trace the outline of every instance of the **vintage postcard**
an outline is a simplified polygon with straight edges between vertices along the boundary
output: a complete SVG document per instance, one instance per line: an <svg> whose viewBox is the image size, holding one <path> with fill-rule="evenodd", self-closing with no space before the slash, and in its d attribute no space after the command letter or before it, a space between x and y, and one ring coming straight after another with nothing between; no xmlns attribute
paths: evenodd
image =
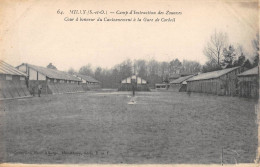
<svg viewBox="0 0 260 167"><path fill-rule="evenodd" d="M258 0L149 0L130 1L110 0L103 1L91 0L0 0L0 166L94 166L106 165L117 166L217 166L258 166L260 161L259 128L259 5Z"/></svg>

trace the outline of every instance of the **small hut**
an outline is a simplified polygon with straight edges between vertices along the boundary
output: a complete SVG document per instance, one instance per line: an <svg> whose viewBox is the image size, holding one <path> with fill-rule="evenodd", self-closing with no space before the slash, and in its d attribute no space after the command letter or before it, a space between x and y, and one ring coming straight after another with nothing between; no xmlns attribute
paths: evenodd
<svg viewBox="0 0 260 167"><path fill-rule="evenodd" d="M258 98L259 96L259 70L258 66L254 68L246 71L238 75L239 85L239 96L243 97L254 98Z"/></svg>
<svg viewBox="0 0 260 167"><path fill-rule="evenodd" d="M155 84L155 89L158 90L168 90L169 86L169 84L167 83L159 83Z"/></svg>
<svg viewBox="0 0 260 167"><path fill-rule="evenodd" d="M177 92L181 92L186 91L187 87L187 82L184 82L187 80L193 77L193 75L191 75L187 76L181 77L177 79L170 82L170 90L176 91Z"/></svg>
<svg viewBox="0 0 260 167"><path fill-rule="evenodd" d="M205 73L200 74L191 78L187 80L187 91L192 92L208 93L212 94L233 96L238 94L238 80L237 75L241 73L243 68L239 67L232 67L234 68L230 68L222 70L221 70Z"/></svg>
<svg viewBox="0 0 260 167"><path fill-rule="evenodd" d="M26 80L27 75L14 67L8 64L1 60L0 61L0 99L9 99L25 97L29 97L31 96L27 88L27 78Z"/></svg>
<svg viewBox="0 0 260 167"><path fill-rule="evenodd" d="M76 74L74 75L82 81L82 85L85 91L86 90L93 90L100 89L101 87L101 82L97 80L90 76L80 74Z"/></svg>
<svg viewBox="0 0 260 167"><path fill-rule="evenodd" d="M132 75L132 76L125 79L121 81L121 83L118 89L118 91L131 91L133 90L133 86L134 86L136 91L150 91L147 81L143 79L142 78L135 75Z"/></svg>

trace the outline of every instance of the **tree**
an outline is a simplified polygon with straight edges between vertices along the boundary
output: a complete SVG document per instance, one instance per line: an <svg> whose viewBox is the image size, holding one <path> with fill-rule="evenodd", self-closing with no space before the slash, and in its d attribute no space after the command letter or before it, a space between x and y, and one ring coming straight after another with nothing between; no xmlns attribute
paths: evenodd
<svg viewBox="0 0 260 167"><path fill-rule="evenodd" d="M211 35L210 39L207 44L203 51L204 55L209 59L209 62L214 62L218 65L220 65L222 58L223 49L225 48L228 38L226 34L222 32L218 32L215 30L214 34Z"/></svg>
<svg viewBox="0 0 260 167"><path fill-rule="evenodd" d="M100 80L102 76L101 77L102 69L101 67L98 67L95 69L94 76L97 80Z"/></svg>
<svg viewBox="0 0 260 167"><path fill-rule="evenodd" d="M134 65L135 63L136 71L137 75L141 77L142 78L146 78L147 76L147 62L144 60L135 60Z"/></svg>
<svg viewBox="0 0 260 167"><path fill-rule="evenodd" d="M234 47L231 45L227 48L224 48L223 50L223 54L224 58L222 62L222 65L226 67L227 68L233 67L233 63L236 56Z"/></svg>
<svg viewBox="0 0 260 167"><path fill-rule="evenodd" d="M79 71L80 74L84 75L93 76L93 72L90 64L84 66L82 66Z"/></svg>
<svg viewBox="0 0 260 167"><path fill-rule="evenodd" d="M119 65L119 75L121 80L126 78L132 75L133 74L132 65L132 61L129 59L126 60L120 64Z"/></svg>
<svg viewBox="0 0 260 167"><path fill-rule="evenodd" d="M248 59L244 62L243 67L246 67L248 69L252 68L252 65Z"/></svg>
<svg viewBox="0 0 260 167"><path fill-rule="evenodd" d="M182 63L177 59L173 60L170 62L169 68L170 74L179 74L180 72L181 66L182 68Z"/></svg>
<svg viewBox="0 0 260 167"><path fill-rule="evenodd" d="M243 65L246 60L246 56L244 54L244 50L242 46L240 45L239 44L236 50L236 56L237 56L239 57L235 60L234 61L233 65L234 67L239 66L243 66Z"/></svg>
<svg viewBox="0 0 260 167"><path fill-rule="evenodd" d="M257 55L255 55L253 62L253 67L254 67L258 66L259 62L259 54Z"/></svg>
<svg viewBox="0 0 260 167"><path fill-rule="evenodd" d="M160 65L160 74L158 74L162 77L162 81L166 83L170 82L169 81L169 63L167 62L161 62Z"/></svg>
<svg viewBox="0 0 260 167"><path fill-rule="evenodd" d="M239 59L234 61L234 66L243 66L244 63L246 59L243 53L237 58Z"/></svg>
<svg viewBox="0 0 260 167"><path fill-rule="evenodd" d="M112 86L113 88L117 88L119 83L121 82L119 81L121 81L119 76L119 72L117 68L113 68L115 69L112 69L112 72L111 77L113 82Z"/></svg>
<svg viewBox="0 0 260 167"><path fill-rule="evenodd" d="M68 73L72 75L76 73L76 72L71 66L68 71Z"/></svg>
<svg viewBox="0 0 260 167"><path fill-rule="evenodd" d="M159 66L160 67L158 62L157 61L153 59L154 60L150 60L147 65L148 73L148 78L147 78L149 83L150 83L151 86L153 86L156 84L154 83L158 83L162 82L162 77L159 76L159 68L160 70Z"/></svg>
<svg viewBox="0 0 260 167"><path fill-rule="evenodd" d="M259 34L257 33L256 37L252 42L252 43L254 50L255 53L253 54L255 54L253 62L253 67L258 66L259 62Z"/></svg>
<svg viewBox="0 0 260 167"><path fill-rule="evenodd" d="M200 63L195 61L193 61L183 60L182 64L181 73L194 74L200 72L202 67Z"/></svg>
<svg viewBox="0 0 260 167"><path fill-rule="evenodd" d="M48 68L56 70L58 69L51 63L50 62L48 66L47 64L47 68Z"/></svg>
<svg viewBox="0 0 260 167"><path fill-rule="evenodd" d="M202 68L202 72L206 73L204 72L209 72L213 71L220 70L222 69L220 65L219 65L214 61L209 61L205 63L205 66L204 64Z"/></svg>

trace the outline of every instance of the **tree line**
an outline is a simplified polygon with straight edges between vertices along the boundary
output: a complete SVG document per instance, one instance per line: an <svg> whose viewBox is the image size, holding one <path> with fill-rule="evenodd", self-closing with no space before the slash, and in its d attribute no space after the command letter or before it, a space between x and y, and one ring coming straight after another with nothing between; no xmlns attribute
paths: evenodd
<svg viewBox="0 0 260 167"><path fill-rule="evenodd" d="M226 33L220 32L215 31L211 36L210 39L207 44L204 48L203 52L204 54L208 59L204 66L203 64L202 72L208 72L232 67L241 66L245 67L248 69L252 68L258 65L259 59L259 35L257 34L255 39L252 40L252 45L254 49L253 55L253 59L252 63L249 59L250 54L246 54L244 50L242 45L239 45L235 48L232 44L228 43L228 37Z"/></svg>
<svg viewBox="0 0 260 167"><path fill-rule="evenodd" d="M134 74L136 74L142 78L148 81L149 85L153 86L157 83L168 82L175 75L186 74L184 75L192 74L196 74L202 72L208 72L238 66L243 66L249 69L254 67L258 65L259 59L259 38L256 34L256 38L252 40L252 44L254 48L254 54L252 63L249 59L249 55L246 55L242 46L240 44L236 47L228 43L228 37L226 33L220 32L215 31L211 36L208 42L203 51L203 54L208 58L207 62L203 65L196 61L184 60L182 62L178 59L174 59L169 62L164 61L160 62L153 59L151 60L137 59L139 60L133 60L128 59L120 63L109 69L100 67L93 69L90 64L83 66L77 71L75 69L71 68L67 71L71 74L78 73L85 75L91 76L100 81L102 88L117 88L122 80Z"/></svg>
<svg viewBox="0 0 260 167"><path fill-rule="evenodd" d="M148 61L143 59L133 60L128 59L114 66L113 68L109 69L98 67L93 70L91 64L83 66L77 71L71 68L67 71L71 74L78 73L85 75L91 76L100 81L102 84L101 86L104 88L117 88L121 81L126 78L134 74L135 74L148 81L149 85L153 86L156 83L169 82L169 78L174 74L184 73L187 74L192 74L200 72L202 67L199 62L186 60L181 61L177 59L173 59L172 61L168 62L164 61L160 62L153 59Z"/></svg>

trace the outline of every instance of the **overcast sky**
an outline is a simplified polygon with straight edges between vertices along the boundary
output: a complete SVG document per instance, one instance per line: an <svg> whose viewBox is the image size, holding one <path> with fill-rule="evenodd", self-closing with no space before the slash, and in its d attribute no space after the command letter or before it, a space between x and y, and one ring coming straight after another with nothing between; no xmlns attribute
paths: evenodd
<svg viewBox="0 0 260 167"><path fill-rule="evenodd" d="M75 0L67 1L55 1L47 0L45 1L39 1L1 2L1 39L0 43L1 59L12 65L16 66L22 63L28 63L43 66L47 66L51 61L59 70L67 70L71 67L77 70L82 66L90 63L93 67L100 66L106 68L110 68L126 59L144 59L148 60L153 59L160 61L170 61L176 58L182 61L184 59L198 61L203 64L207 59L203 54L203 48L206 44L214 30L228 33L229 41L232 45L242 44L246 52L252 54L252 47L251 42L258 30L258 10L257 3L252 1L245 1L241 2L233 1L214 1L210 0L198 1L168 1L170 0L144 1L86 1ZM69 14L61 15L56 14L58 8L66 12L72 9L122 11L130 10L155 11L162 10L181 11L183 15L169 16L164 15L165 18L172 17L176 18L174 23L114 22L91 22L66 22L62 19ZM123 15L116 18L129 18Z"/></svg>

